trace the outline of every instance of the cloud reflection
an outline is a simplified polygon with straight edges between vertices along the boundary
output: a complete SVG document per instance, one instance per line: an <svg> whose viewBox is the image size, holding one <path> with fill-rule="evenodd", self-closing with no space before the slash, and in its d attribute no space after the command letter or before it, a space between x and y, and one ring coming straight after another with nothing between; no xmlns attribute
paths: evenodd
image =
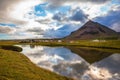
<svg viewBox="0 0 120 80"><path fill-rule="evenodd" d="M83 78L86 78L87 76L87 80L120 80L120 66L119 68L120 64L120 61L119 63L120 59L120 54L114 54L98 62L94 63L90 66L89 65L89 70L84 73Z"/></svg>
<svg viewBox="0 0 120 80"><path fill-rule="evenodd" d="M68 49L63 47L53 47L39 46L35 46L31 48L29 45L27 45L22 46L18 45L23 48L22 54L23 53L34 63L41 67L52 71L65 76L71 77L78 80L120 80L120 67L119 69L120 63L120 54L114 54L97 62L90 64L81 57L76 54L72 53L71 50Z"/></svg>

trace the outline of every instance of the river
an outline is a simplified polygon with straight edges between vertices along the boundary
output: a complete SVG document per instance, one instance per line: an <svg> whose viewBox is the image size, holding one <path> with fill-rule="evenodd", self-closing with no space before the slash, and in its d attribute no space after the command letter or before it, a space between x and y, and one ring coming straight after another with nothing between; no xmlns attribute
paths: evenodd
<svg viewBox="0 0 120 80"><path fill-rule="evenodd" d="M120 80L120 54L116 53L111 53L103 52L95 50L81 48L69 47L53 47L43 46L25 45L16 45L22 47L23 49L22 53L27 56L30 60L38 66L54 72L61 75L73 78L76 80Z"/></svg>

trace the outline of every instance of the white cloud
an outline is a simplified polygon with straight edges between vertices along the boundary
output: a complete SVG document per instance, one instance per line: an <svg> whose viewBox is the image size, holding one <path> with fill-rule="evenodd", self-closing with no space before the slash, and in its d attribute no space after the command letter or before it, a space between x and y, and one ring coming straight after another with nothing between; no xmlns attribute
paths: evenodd
<svg viewBox="0 0 120 80"><path fill-rule="evenodd" d="M30 9L41 2L42 1L36 0L1 0L0 3L0 22L5 23L9 23L20 24L27 23L25 22L29 20L24 17L27 12L32 10Z"/></svg>

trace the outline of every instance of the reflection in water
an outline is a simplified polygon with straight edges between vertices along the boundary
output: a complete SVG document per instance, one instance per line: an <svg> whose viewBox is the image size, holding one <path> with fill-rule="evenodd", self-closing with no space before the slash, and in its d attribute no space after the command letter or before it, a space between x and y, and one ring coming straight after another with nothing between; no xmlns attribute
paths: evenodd
<svg viewBox="0 0 120 80"><path fill-rule="evenodd" d="M119 63L120 59L120 54L114 54L98 62L94 63L90 66L89 67L90 70L86 71L84 75L86 75L87 73L88 80L92 77L92 80L98 80L96 79L105 80L120 80L120 61Z"/></svg>
<svg viewBox="0 0 120 80"><path fill-rule="evenodd" d="M53 47L39 46L35 46L31 48L29 45L23 45L25 46L18 45L23 48L22 54L23 53L33 62L39 66L57 73L62 75L71 77L77 80L120 80L120 68L119 70L120 62L120 54L114 54L106 58L104 56L104 60L103 58L101 58L102 60L99 59L99 60L94 61L94 63L92 62L91 66L90 63L87 58L91 57L92 53L91 51L88 57L88 55L84 56L79 56L76 54L72 53L69 49L62 47ZM105 53L103 53L100 55L96 51L96 54L93 52L95 55L98 54L99 56L100 57L105 55ZM86 54L86 52L85 52L81 55ZM82 50L81 50L82 52L84 51ZM73 52L75 51L72 50ZM106 55L108 54L107 52ZM88 51L87 52L88 53L89 53ZM85 57L85 61L84 59ZM97 61L99 62L96 62Z"/></svg>
<svg viewBox="0 0 120 80"><path fill-rule="evenodd" d="M93 62L99 61L113 54L113 53L104 52L96 50L83 48L75 47L66 47L68 48L74 53L76 53L86 60L86 61L90 63L95 63Z"/></svg>

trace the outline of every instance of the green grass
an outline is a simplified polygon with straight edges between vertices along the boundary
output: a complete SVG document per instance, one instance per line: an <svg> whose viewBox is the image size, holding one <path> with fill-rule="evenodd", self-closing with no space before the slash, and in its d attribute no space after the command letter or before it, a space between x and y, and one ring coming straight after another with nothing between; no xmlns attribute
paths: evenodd
<svg viewBox="0 0 120 80"><path fill-rule="evenodd" d="M36 66L36 65L31 62L27 57L22 54L21 54L18 52L6 50L0 49L0 80L71 80L73 79L68 79L68 78L61 76L49 71Z"/></svg>
<svg viewBox="0 0 120 80"><path fill-rule="evenodd" d="M52 41L54 42L42 42L32 43L30 44L38 45L51 46L72 46L85 47L90 47L97 48L110 49L120 49L120 40L108 40L105 42L94 42L90 40L78 40L80 41L75 41L72 43L71 43L68 41L62 42L60 43Z"/></svg>
<svg viewBox="0 0 120 80"><path fill-rule="evenodd" d="M0 41L0 45L9 45L24 44L30 44L37 45L52 46L72 46L87 47L99 48L112 49L120 49L120 40L107 40L104 42L94 42L91 40L80 40L74 41L71 43L70 44L70 40L65 41L64 39L63 42L54 42L56 41L48 42L40 42L26 43L20 43L17 41Z"/></svg>
<svg viewBox="0 0 120 80"><path fill-rule="evenodd" d="M9 45L0 45L0 49L9 50L20 52L22 51L22 48L17 46Z"/></svg>

